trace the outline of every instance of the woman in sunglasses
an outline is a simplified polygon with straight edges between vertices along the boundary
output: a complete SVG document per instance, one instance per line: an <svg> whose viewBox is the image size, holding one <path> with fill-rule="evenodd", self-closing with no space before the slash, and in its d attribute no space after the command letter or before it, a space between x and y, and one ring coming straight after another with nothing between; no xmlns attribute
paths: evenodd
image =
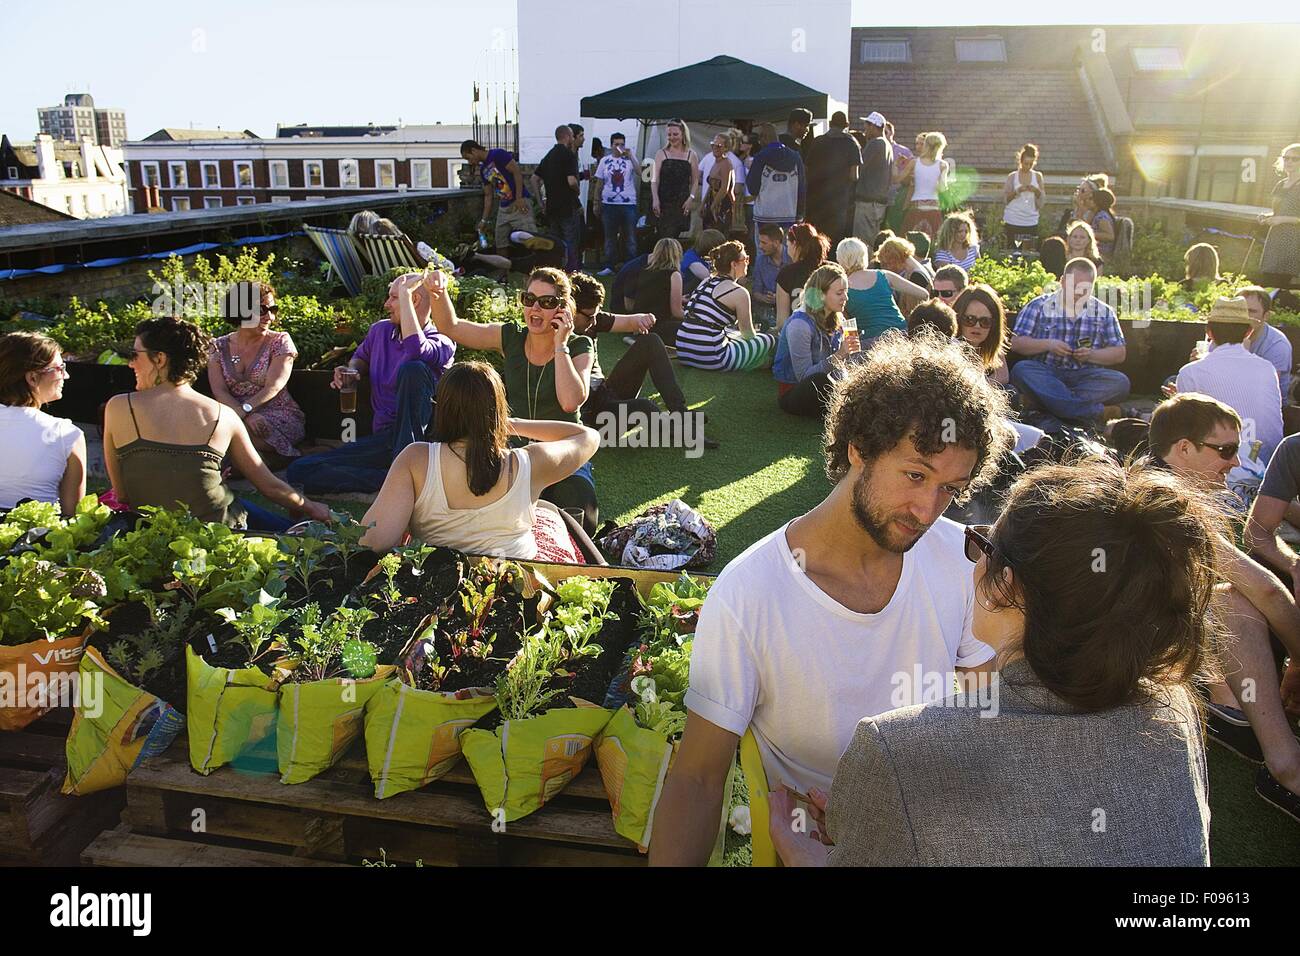
<svg viewBox="0 0 1300 956"><path fill-rule="evenodd" d="M64 514L71 515L86 491L86 440L82 431L66 419L57 418L42 411L41 406L61 399L68 373L57 342L42 334L31 332L12 332L0 337L0 438L7 452L0 456L0 509L11 508L24 498L59 504Z"/></svg>
<svg viewBox="0 0 1300 956"><path fill-rule="evenodd" d="M596 355L591 337L573 334L575 309L570 280L563 271L547 267L533 270L520 297L526 327L521 329L509 323L476 323L459 319L446 289L446 274L434 271L424 278L432 298L430 315L438 331L463 348L501 352L504 357L503 380L512 417L580 423L579 411L590 395L590 379ZM587 461L571 476L546 488L540 497L568 511L580 511L584 531L594 532L600 520L591 461Z"/></svg>
<svg viewBox="0 0 1300 956"><path fill-rule="evenodd" d="M242 419L254 446L273 470L279 469L301 454L296 445L305 438L305 414L289 394L287 386L298 351L288 333L270 328L278 315L278 296L270 284L242 281L231 286L223 301L222 315L236 330L214 340L208 356L208 380L214 398L230 408Z"/></svg>
<svg viewBox="0 0 1300 956"><path fill-rule="evenodd" d="M1300 287L1300 143L1293 143L1283 149L1274 167L1281 178L1271 193L1273 213L1260 215L1260 223L1269 227L1261 259L1260 268L1264 280L1262 284L1290 288Z"/></svg>
<svg viewBox="0 0 1300 956"><path fill-rule="evenodd" d="M1208 866L1209 813L1203 734L1192 678L1212 666L1217 630L1209 611L1218 579L1215 544L1223 524L1213 505L1176 476L1153 469L1089 460L1035 469L1012 486L1005 512L993 528L967 528L967 555L974 563L973 635L996 650L995 670L944 702L895 710L863 720L839 763L830 794L807 793L816 839L790 828L794 796L771 794L771 835L787 865Z"/></svg>
<svg viewBox="0 0 1300 956"><path fill-rule="evenodd" d="M953 307L958 319L958 336L979 353L981 362L991 381L1002 386L1009 386L1009 373L1005 358L1007 344L1005 310L998 293L985 283L976 283L965 288L956 297Z"/></svg>

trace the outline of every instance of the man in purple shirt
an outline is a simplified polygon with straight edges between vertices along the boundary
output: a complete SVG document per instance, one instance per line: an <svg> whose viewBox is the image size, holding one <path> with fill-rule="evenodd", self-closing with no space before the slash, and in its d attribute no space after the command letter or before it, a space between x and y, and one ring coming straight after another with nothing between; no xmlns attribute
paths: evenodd
<svg viewBox="0 0 1300 956"><path fill-rule="evenodd" d="M430 301L427 289L402 276L391 285L385 307L389 318L373 324L346 367L369 376L371 403L374 412L372 434L329 451L300 458L291 463L286 474L287 481L315 493L346 492L378 492L396 455L412 442L423 440L432 415L436 384L455 358L455 344L429 322ZM339 389L346 369L336 367L332 387Z"/></svg>

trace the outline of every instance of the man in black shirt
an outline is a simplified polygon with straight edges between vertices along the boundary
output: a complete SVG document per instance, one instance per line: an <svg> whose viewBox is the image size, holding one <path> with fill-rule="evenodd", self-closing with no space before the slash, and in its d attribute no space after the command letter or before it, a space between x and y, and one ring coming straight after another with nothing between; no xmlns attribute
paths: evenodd
<svg viewBox="0 0 1300 956"><path fill-rule="evenodd" d="M872 248L889 207L894 158L892 146L884 134L885 117L876 111L863 119L862 148L862 167L856 185L852 233Z"/></svg>
<svg viewBox="0 0 1300 956"><path fill-rule="evenodd" d="M831 117L827 133L815 139L805 152L807 178L807 219L830 238L832 252L841 240L851 234L855 191L862 159L861 151L856 140L846 132L848 121L844 112L835 112Z"/></svg>
<svg viewBox="0 0 1300 956"><path fill-rule="evenodd" d="M815 138L811 128L813 117L809 110L801 108L795 108L790 113L787 125L789 131L779 136L779 140L789 148L798 150L803 158L807 159L807 152Z"/></svg>
<svg viewBox="0 0 1300 956"><path fill-rule="evenodd" d="M575 271L579 265L581 217L577 155L572 148L574 134L569 125L560 125L555 130L556 143L537 167L534 174L536 192L538 182L543 187L544 207L550 227L564 242L566 247L565 266L568 271Z"/></svg>

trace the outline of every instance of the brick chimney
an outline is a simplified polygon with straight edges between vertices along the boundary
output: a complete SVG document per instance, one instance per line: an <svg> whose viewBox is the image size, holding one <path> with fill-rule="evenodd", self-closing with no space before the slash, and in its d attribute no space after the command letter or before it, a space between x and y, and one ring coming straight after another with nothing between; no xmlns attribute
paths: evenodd
<svg viewBox="0 0 1300 956"><path fill-rule="evenodd" d="M97 148L93 140L89 137L82 137L80 149L81 155L81 164L84 178L88 181L94 181L98 178L95 163L95 152Z"/></svg>
<svg viewBox="0 0 1300 956"><path fill-rule="evenodd" d="M52 137L47 134L38 134L36 141L36 148L38 164L38 178L42 180L56 180L60 178L60 170L57 163Z"/></svg>

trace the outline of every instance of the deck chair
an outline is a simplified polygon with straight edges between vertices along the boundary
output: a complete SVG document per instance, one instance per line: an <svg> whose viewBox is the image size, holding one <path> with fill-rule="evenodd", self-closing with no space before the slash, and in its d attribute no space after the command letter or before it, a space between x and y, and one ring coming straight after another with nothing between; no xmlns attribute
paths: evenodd
<svg viewBox="0 0 1300 956"><path fill-rule="evenodd" d="M356 237L357 243L364 258L369 266L369 275L382 277L395 268L422 270L426 267L426 260L419 254L411 240L406 236L377 236L364 235Z"/></svg>
<svg viewBox="0 0 1300 956"><path fill-rule="evenodd" d="M759 749L752 728L746 730L740 744L740 762L748 790L751 825L751 867L776 867L781 865L769 832L769 806L767 798L769 788Z"/></svg>
<svg viewBox="0 0 1300 956"><path fill-rule="evenodd" d="M366 272L352 236L345 230L314 227L304 224L303 230L318 248L330 266L330 271L344 286L350 295L355 296L362 292L361 281Z"/></svg>

